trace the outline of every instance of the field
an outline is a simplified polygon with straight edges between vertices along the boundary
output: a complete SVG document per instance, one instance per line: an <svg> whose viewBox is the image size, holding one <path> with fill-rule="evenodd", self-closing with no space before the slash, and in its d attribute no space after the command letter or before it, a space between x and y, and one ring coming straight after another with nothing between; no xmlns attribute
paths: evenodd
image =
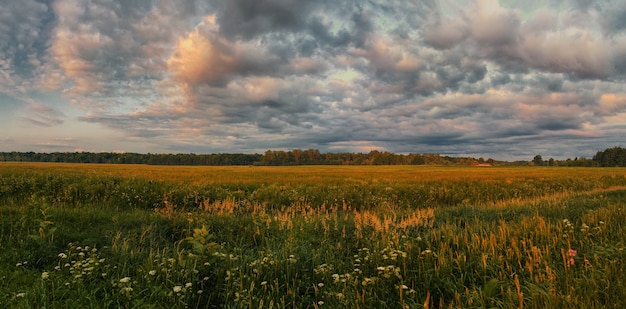
<svg viewBox="0 0 626 309"><path fill-rule="evenodd" d="M626 170L621 168L367 166L236 167L161 167L157 166L24 163L0 163L0 308L626 308L626 227Z"/></svg>

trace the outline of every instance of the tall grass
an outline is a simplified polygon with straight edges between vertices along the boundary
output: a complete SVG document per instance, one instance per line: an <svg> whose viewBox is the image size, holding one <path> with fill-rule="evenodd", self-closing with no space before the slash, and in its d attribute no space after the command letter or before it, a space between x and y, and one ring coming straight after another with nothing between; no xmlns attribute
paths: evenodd
<svg viewBox="0 0 626 309"><path fill-rule="evenodd" d="M444 308L624 308L626 295L624 263L626 176L622 169L497 168L493 169L415 167L277 167L204 168L91 165L3 164L0 170L0 272L0 307L18 308L146 307L151 308Z"/></svg>

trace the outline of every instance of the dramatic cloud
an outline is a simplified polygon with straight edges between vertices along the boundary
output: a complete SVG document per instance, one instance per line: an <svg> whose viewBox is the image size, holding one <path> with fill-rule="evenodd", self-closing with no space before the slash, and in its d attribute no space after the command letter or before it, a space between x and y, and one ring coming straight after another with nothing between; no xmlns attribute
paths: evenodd
<svg viewBox="0 0 626 309"><path fill-rule="evenodd" d="M267 149L317 148L323 151L362 151L377 150L483 156L506 159L531 158L536 154L556 158L593 155L597 150L623 144L622 136L626 133L626 4L617 0L591 2L578 0L513 2L492 0L460 1L387 1L215 0L211 1L25 0L0 3L0 129L5 137L0 143L0 150L69 150L160 152L262 152Z"/></svg>

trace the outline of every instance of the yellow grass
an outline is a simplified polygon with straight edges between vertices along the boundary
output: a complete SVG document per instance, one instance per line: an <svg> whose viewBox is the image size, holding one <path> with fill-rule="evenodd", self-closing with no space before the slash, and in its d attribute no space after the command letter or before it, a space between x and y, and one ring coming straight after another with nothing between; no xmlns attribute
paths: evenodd
<svg viewBox="0 0 626 309"><path fill-rule="evenodd" d="M414 166L410 165L392 166L232 166L160 166L129 164L91 164L57 163L0 162L0 169L9 168L17 168L27 171L38 171L44 173L52 173L119 176L124 177L138 177L157 180L183 182L195 184L226 183L272 183L276 184L325 183L366 183L443 181L481 180L491 183L509 183L522 180L539 180L563 177L574 177L578 178L608 176L626 176L626 168L576 168L554 167L497 167L483 168L459 166Z"/></svg>

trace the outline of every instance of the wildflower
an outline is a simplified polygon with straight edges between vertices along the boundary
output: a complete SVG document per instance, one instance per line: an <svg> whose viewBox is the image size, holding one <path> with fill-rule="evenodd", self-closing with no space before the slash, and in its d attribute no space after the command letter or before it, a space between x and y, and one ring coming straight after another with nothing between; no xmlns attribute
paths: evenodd
<svg viewBox="0 0 626 309"><path fill-rule="evenodd" d="M261 281L261 286L266 286L267 285L267 281L263 281L262 283Z"/></svg>
<svg viewBox="0 0 626 309"><path fill-rule="evenodd" d="M324 301L318 301L318 305L321 305L319 306L324 305Z"/></svg>
<svg viewBox="0 0 626 309"><path fill-rule="evenodd" d="M133 291L133 288L131 287L124 287L121 291L123 292L121 293L125 293L128 294Z"/></svg>
<svg viewBox="0 0 626 309"><path fill-rule="evenodd" d="M130 282L131 277L130 279L130 277L125 277L119 280L120 283L126 283Z"/></svg>
<svg viewBox="0 0 626 309"><path fill-rule="evenodd" d="M19 267L23 265L22 263L18 262L17 264L16 262L16 267Z"/></svg>
<svg viewBox="0 0 626 309"><path fill-rule="evenodd" d="M203 279L204 281L208 281L209 279L209 277L204 277Z"/></svg>
<svg viewBox="0 0 626 309"><path fill-rule="evenodd" d="M199 290L198 289L197 294L202 294L203 292L203 290Z"/></svg>
<svg viewBox="0 0 626 309"><path fill-rule="evenodd" d="M401 286L403 290L405 290L409 289L408 286L404 285Z"/></svg>
<svg viewBox="0 0 626 309"><path fill-rule="evenodd" d="M182 290L182 286L175 286L174 285L173 290L175 293L180 293Z"/></svg>
<svg viewBox="0 0 626 309"><path fill-rule="evenodd" d="M188 288L192 287L192 283L188 282L190 283L186 283L185 286L187 288Z"/></svg>
<svg viewBox="0 0 626 309"><path fill-rule="evenodd" d="M374 284L374 279L372 278L367 278L367 277L362 281L362 285L365 286Z"/></svg>
<svg viewBox="0 0 626 309"><path fill-rule="evenodd" d="M321 288L322 287L324 286L324 283L321 283L321 282L316 285Z"/></svg>
<svg viewBox="0 0 626 309"><path fill-rule="evenodd" d="M45 280L49 278L49 274L48 272L44 272L41 274L41 278L44 280Z"/></svg>
<svg viewBox="0 0 626 309"><path fill-rule="evenodd" d="M569 249L568 252L568 256L571 257L575 257L577 255L577 251L572 249Z"/></svg>
<svg viewBox="0 0 626 309"><path fill-rule="evenodd" d="M585 232L589 231L590 227L586 224L583 223L581 228L581 232L585 233Z"/></svg>
<svg viewBox="0 0 626 309"><path fill-rule="evenodd" d="M569 258L567 262L567 265L568 267L576 265L575 264L575 260L573 258Z"/></svg>
<svg viewBox="0 0 626 309"><path fill-rule="evenodd" d="M59 253L58 256L59 257L62 259L68 258L66 257L68 256L64 253Z"/></svg>
<svg viewBox="0 0 626 309"><path fill-rule="evenodd" d="M27 294L23 292L21 293L17 293L16 296L18 298L24 298L26 295Z"/></svg>
<svg viewBox="0 0 626 309"><path fill-rule="evenodd" d="M147 273L152 276L156 275L156 270L151 270Z"/></svg>

